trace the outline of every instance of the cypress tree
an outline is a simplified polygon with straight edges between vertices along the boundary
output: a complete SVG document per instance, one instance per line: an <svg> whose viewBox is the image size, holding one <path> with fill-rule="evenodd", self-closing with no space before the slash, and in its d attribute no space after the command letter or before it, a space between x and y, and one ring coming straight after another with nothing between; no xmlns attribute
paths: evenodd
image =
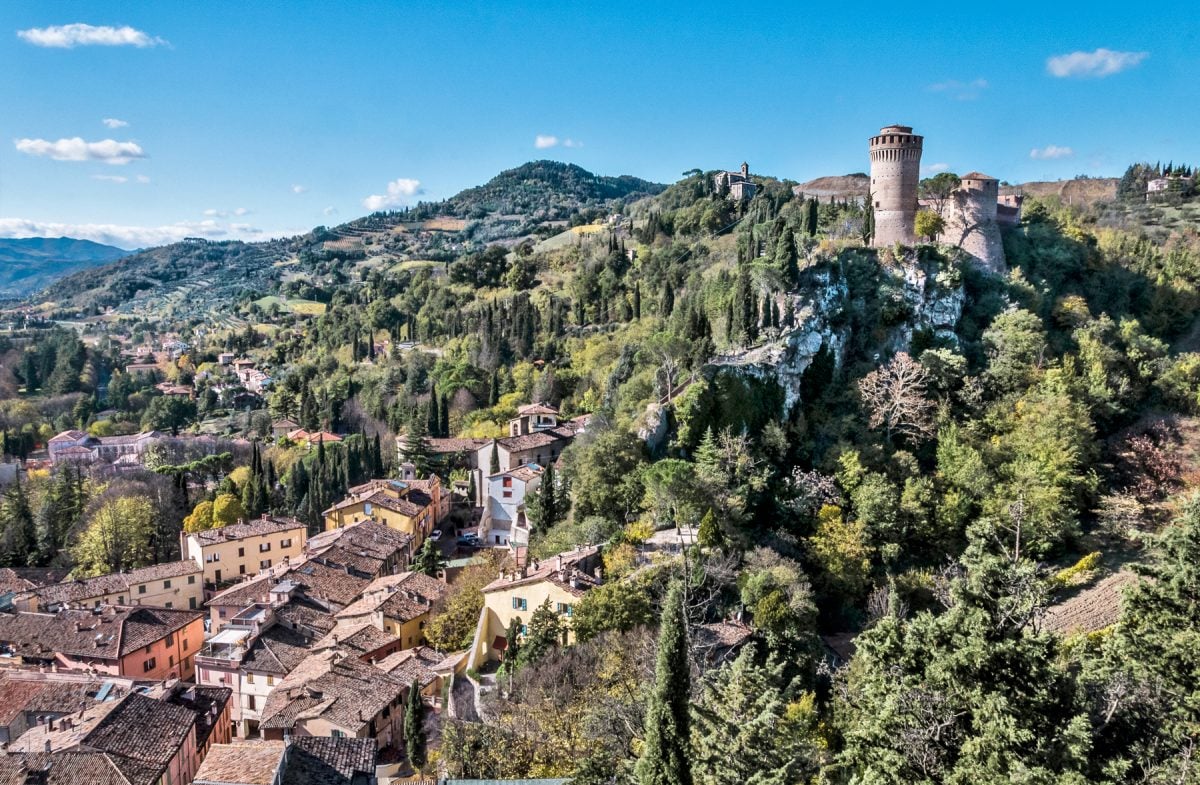
<svg viewBox="0 0 1200 785"><path fill-rule="evenodd" d="M690 670L682 583L676 579L669 588L661 617L654 685L647 706L642 754L636 764L635 779L640 785L692 785L689 757L690 731L689 701L690 687Z"/></svg>
<svg viewBox="0 0 1200 785"><path fill-rule="evenodd" d="M410 687L404 722L404 730L407 753L410 765L415 769L421 769L426 764L426 743L423 731L425 708L420 693L419 683L415 678Z"/></svg>
<svg viewBox="0 0 1200 785"><path fill-rule="evenodd" d="M448 402L446 396L442 395L440 402L440 406L439 411L440 415L439 424L439 435L444 438L450 437L449 414Z"/></svg>
<svg viewBox="0 0 1200 785"><path fill-rule="evenodd" d="M641 299L640 282L635 282L633 294L633 316L634 320L640 320L641 316Z"/></svg>
<svg viewBox="0 0 1200 785"><path fill-rule="evenodd" d="M498 449L497 442L493 440L492 448L489 465L489 474L495 474L500 471Z"/></svg>

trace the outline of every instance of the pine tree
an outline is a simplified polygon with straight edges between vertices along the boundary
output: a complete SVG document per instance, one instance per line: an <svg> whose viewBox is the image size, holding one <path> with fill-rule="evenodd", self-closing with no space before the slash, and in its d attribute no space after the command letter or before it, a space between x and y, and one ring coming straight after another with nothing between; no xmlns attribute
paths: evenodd
<svg viewBox="0 0 1200 785"><path fill-rule="evenodd" d="M426 539L417 553L412 564L412 570L435 578L438 573L445 565L441 550L433 540Z"/></svg>
<svg viewBox="0 0 1200 785"><path fill-rule="evenodd" d="M425 708L420 692L420 686L418 680L414 679L409 689L408 699L404 719L404 730L406 746L406 750L410 765L416 770L422 769L426 762L426 743L423 726L424 726Z"/></svg>
<svg viewBox="0 0 1200 785"><path fill-rule="evenodd" d="M3 502L0 506L0 546L0 566L18 567L36 566L38 559L38 544L37 527L23 486L19 478L5 495Z"/></svg>
<svg viewBox="0 0 1200 785"><path fill-rule="evenodd" d="M641 785L691 785L692 779L689 757L690 735L690 668L682 581L675 580L669 587L661 616L654 684L647 704L643 750L635 769L635 781Z"/></svg>

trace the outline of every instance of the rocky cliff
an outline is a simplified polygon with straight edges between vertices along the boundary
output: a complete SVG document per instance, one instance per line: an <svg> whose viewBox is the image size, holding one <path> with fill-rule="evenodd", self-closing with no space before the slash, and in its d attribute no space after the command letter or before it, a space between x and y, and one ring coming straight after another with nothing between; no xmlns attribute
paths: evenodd
<svg viewBox="0 0 1200 785"><path fill-rule="evenodd" d="M796 290L779 296L777 302L785 316L782 323L794 325L777 331L767 330L762 343L735 353L714 358L712 366L779 383L784 392L784 406L787 411L800 401L803 375L823 349L832 357L835 367L842 367L855 330L870 330L871 358L881 362L896 352L909 349L918 330L951 342L957 342L955 330L962 313L965 297L960 271L967 258L959 251L953 258L911 251L896 261L888 249L871 258L877 266L874 292L861 291L839 262L824 262L808 269ZM864 309L863 303L872 301L880 303L878 309Z"/></svg>

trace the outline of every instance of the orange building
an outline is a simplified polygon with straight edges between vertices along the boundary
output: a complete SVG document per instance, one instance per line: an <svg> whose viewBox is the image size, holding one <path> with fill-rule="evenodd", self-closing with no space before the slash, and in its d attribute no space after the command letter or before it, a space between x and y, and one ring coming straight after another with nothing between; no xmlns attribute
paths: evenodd
<svg viewBox="0 0 1200 785"><path fill-rule="evenodd" d="M105 606L89 610L63 610L53 614L24 612L8 615L0 614L0 652L28 665L49 666L73 670L85 670L142 680L191 679L194 673L194 659L204 642L204 612L143 606Z"/></svg>

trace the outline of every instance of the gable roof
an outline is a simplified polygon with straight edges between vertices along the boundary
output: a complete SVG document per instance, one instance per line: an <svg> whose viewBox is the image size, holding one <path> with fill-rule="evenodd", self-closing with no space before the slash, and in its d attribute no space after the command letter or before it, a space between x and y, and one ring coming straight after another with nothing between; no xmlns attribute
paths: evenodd
<svg viewBox="0 0 1200 785"><path fill-rule="evenodd" d="M405 684L337 648L312 654L302 662L271 691L263 710L260 726L267 729L290 729L303 720L320 718L352 734L356 734L370 723L375 716L402 696Z"/></svg>
<svg viewBox="0 0 1200 785"><path fill-rule="evenodd" d="M580 596L594 586L599 585L599 581L593 576L584 571L586 564L599 553L599 546L587 546L559 554L553 558L527 565L524 575L516 573L503 576L493 581L481 590L486 593L548 581L576 596ZM561 570L558 566L561 559Z"/></svg>
<svg viewBox="0 0 1200 785"><path fill-rule="evenodd" d="M256 740L235 744L218 744L211 748L197 771L193 780L196 785L226 785L230 783L241 785L272 785L283 763L286 746L284 741L271 741Z"/></svg>
<svg viewBox="0 0 1200 785"><path fill-rule="evenodd" d="M242 670L257 673L264 673L283 676L289 673L312 652L314 638L302 632L280 624L274 624L261 633L253 642L242 657Z"/></svg>
<svg viewBox="0 0 1200 785"><path fill-rule="evenodd" d="M305 524L294 518L286 517L264 516L251 521L237 523L191 533L188 537L194 537L202 546L244 539L250 537L269 535L307 528Z"/></svg>
<svg viewBox="0 0 1200 785"><path fill-rule="evenodd" d="M363 589L361 597L336 614L339 619L350 619L376 613L382 613L384 617L406 622L415 619L428 612L433 604L445 594L447 586L439 580L418 572L405 572L396 575L384 576L373 581Z"/></svg>
<svg viewBox="0 0 1200 785"><path fill-rule="evenodd" d="M376 662L375 666L405 683L411 684L415 679L423 689L434 681L438 675L434 668L446 659L429 646L418 646L413 648L395 652Z"/></svg>
<svg viewBox="0 0 1200 785"><path fill-rule="evenodd" d="M376 740L372 738L343 738L301 736L293 738L284 775L281 785L344 785L358 776L374 778L378 750Z"/></svg>
<svg viewBox="0 0 1200 785"><path fill-rule="evenodd" d="M40 606L87 602L107 595L128 592L130 588L154 580L166 580L189 575L199 575L202 571L201 566L195 560L185 559L135 569L125 572L107 574L90 578L67 581L39 587L22 594L20 598L36 598Z"/></svg>
<svg viewBox="0 0 1200 785"><path fill-rule="evenodd" d="M113 660L146 646L203 618L203 612L145 606L106 606L98 613L86 610L63 610L56 613L32 613L0 614L0 644L20 656L46 660L55 653L91 659Z"/></svg>

